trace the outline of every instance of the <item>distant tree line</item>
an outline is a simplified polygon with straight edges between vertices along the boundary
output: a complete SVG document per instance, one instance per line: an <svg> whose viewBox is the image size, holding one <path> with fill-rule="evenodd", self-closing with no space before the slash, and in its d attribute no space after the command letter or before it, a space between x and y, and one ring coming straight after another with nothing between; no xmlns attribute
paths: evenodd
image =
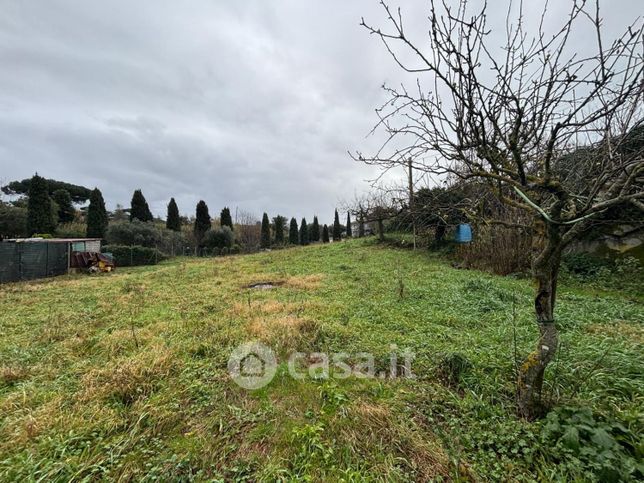
<svg viewBox="0 0 644 483"><path fill-rule="evenodd" d="M330 243L331 231L325 223L322 227L316 214L310 224L304 217L299 224L295 218L291 218L288 226L286 217L278 214L271 219L266 212L258 222L253 215L242 212L233 219L229 207L222 207L218 221L212 218L206 202L201 200L197 203L193 217L181 216L176 200L172 197L168 203L165 221L155 218L141 189L134 190L128 209L118 204L113 212L107 211L101 191L59 181L46 179L36 173L32 178L3 186L2 191L13 196L24 195L11 202L0 202L0 237L53 236L72 238L86 237L103 239L108 248L117 253L134 253L125 248L138 247L138 256L132 256L132 261L146 254L154 253L154 261L176 255L213 255L317 243ZM351 237L351 214L347 212L347 225L341 226L337 209L332 230L333 241L340 241L343 236ZM73 205L88 202L88 206L79 208Z"/></svg>

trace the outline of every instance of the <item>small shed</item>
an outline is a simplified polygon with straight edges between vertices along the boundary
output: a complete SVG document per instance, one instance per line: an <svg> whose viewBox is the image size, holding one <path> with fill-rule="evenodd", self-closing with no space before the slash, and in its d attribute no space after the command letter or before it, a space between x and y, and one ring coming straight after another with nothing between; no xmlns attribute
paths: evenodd
<svg viewBox="0 0 644 483"><path fill-rule="evenodd" d="M72 238L68 239L56 238L27 238L3 240L0 244L0 283L12 282L24 280L29 280L66 274L74 267L74 252L85 252L100 253L101 245L101 239L95 238Z"/></svg>

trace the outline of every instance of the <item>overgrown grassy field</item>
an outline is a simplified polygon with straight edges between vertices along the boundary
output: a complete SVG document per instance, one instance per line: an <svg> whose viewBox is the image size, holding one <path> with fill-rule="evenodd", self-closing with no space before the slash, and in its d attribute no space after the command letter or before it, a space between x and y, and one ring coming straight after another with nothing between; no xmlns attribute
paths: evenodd
<svg viewBox="0 0 644 483"><path fill-rule="evenodd" d="M541 422L529 423L514 418L514 360L526 356L538 337L532 316L532 282L453 268L448 263L425 253L381 247L369 239L243 256L196 260L178 259L153 267L122 269L107 275L69 277L0 286L0 481L59 480L163 480L266 481L300 479L319 481L581 480L638 479L641 470L644 393L643 307L641 294L626 295L569 282L561 285L558 312L562 350L548 372L546 402L559 408ZM291 379L285 367L289 352L372 352L378 369L388 370L391 344L415 352L414 379ZM232 383L226 365L233 347L257 339L275 349L280 363L276 378L263 389L249 392ZM272 290L252 290L243 287L264 280L281 284ZM446 367L462 367L462 375L449 379Z"/></svg>

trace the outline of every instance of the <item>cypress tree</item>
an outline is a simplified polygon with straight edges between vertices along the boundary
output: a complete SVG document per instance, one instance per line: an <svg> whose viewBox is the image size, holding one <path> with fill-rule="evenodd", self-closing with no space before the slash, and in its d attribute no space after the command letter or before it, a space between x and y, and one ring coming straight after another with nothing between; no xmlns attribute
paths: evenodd
<svg viewBox="0 0 644 483"><path fill-rule="evenodd" d="M346 232L346 234L347 237L352 237L352 233L351 222L350 214L351 213L347 212Z"/></svg>
<svg viewBox="0 0 644 483"><path fill-rule="evenodd" d="M297 222L295 218L291 218L290 224L289 235L289 243L295 245L299 244L299 238L298 227Z"/></svg>
<svg viewBox="0 0 644 483"><path fill-rule="evenodd" d="M140 189L134 191L131 203L130 217L130 221L137 219L143 222L153 221L153 216L150 210L147 202Z"/></svg>
<svg viewBox="0 0 644 483"><path fill-rule="evenodd" d="M311 227L310 234L310 241L315 242L321 241L320 240L320 228L317 216L314 216L314 219Z"/></svg>
<svg viewBox="0 0 644 483"><path fill-rule="evenodd" d="M329 232L328 227L326 224L323 226L322 235L322 242L325 243L329 243Z"/></svg>
<svg viewBox="0 0 644 483"><path fill-rule="evenodd" d="M108 227L108 217L101 191L96 187L91 193L89 206L87 212L87 237L94 238L104 238L106 232Z"/></svg>
<svg viewBox="0 0 644 483"><path fill-rule="evenodd" d="M56 222L52 208L52 201L49 195L47 181L36 173L31 179L28 193L27 230L29 235L37 234L50 234L54 232L56 227Z"/></svg>
<svg viewBox="0 0 644 483"><path fill-rule="evenodd" d="M299 235L299 239L300 245L309 245L309 233L307 223L305 218L303 218L301 222Z"/></svg>
<svg viewBox="0 0 644 483"><path fill-rule="evenodd" d="M206 232L211 229L211 220L208 208L206 204L203 200L200 200L196 206L196 216L194 224L194 233L196 242L198 247L201 248L203 247L203 242Z"/></svg>
<svg viewBox="0 0 644 483"><path fill-rule="evenodd" d="M284 234L286 222L286 218L280 215L275 216L273 219L275 234L275 245L284 245Z"/></svg>
<svg viewBox="0 0 644 483"><path fill-rule="evenodd" d="M233 229L233 223L230 211L228 207L224 207L221 211L220 218L220 223L221 227L228 226L232 231Z"/></svg>
<svg viewBox="0 0 644 483"><path fill-rule="evenodd" d="M267 213L264 213L262 219L261 227L260 246L262 248L270 248L271 244L271 240L270 225L269 219Z"/></svg>
<svg viewBox="0 0 644 483"><path fill-rule="evenodd" d="M58 223L68 223L73 221L75 217L75 210L72 203L72 199L70 194L68 190L63 189L59 189L53 192L52 197L53 201L58 205Z"/></svg>
<svg viewBox="0 0 644 483"><path fill-rule="evenodd" d="M339 216L336 208L335 212L333 230L332 237L333 235L333 241L340 241L341 239L341 228L339 220Z"/></svg>
<svg viewBox="0 0 644 483"><path fill-rule="evenodd" d="M176 203L174 198L171 198L167 208L166 228L177 232L181 231L181 222L178 207Z"/></svg>

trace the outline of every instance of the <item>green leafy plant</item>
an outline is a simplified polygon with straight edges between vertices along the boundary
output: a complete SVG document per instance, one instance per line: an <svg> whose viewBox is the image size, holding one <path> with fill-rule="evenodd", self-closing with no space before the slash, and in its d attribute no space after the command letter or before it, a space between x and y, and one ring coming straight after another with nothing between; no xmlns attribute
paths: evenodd
<svg viewBox="0 0 644 483"><path fill-rule="evenodd" d="M639 480L644 477L643 448L641 438L620 422L614 421L604 421L594 416L589 408L581 408L560 407L548 414L541 434L545 458L555 460L560 465L565 467L571 475L580 477L590 471L595 479L603 482Z"/></svg>

